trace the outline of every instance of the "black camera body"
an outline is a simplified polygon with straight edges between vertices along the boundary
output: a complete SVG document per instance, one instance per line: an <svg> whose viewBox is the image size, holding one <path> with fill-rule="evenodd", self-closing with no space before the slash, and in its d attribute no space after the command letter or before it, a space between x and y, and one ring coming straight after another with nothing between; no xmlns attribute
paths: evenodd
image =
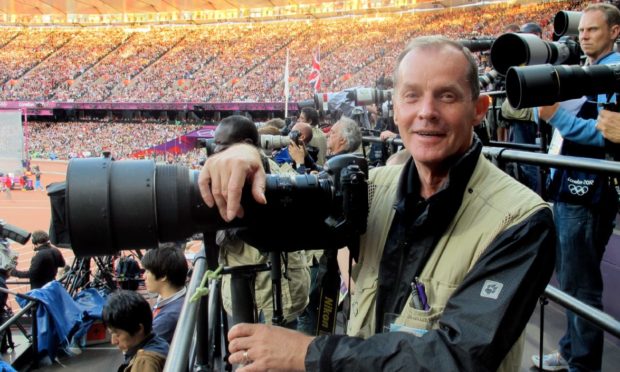
<svg viewBox="0 0 620 372"><path fill-rule="evenodd" d="M288 135L291 141L292 142L299 146L303 143L302 142L300 139L301 134L299 130L291 130Z"/></svg>
<svg viewBox="0 0 620 372"><path fill-rule="evenodd" d="M120 250L154 248L160 243L183 240L198 232L212 232L236 227L238 236L262 251L293 251L315 249L337 249L347 245L365 231L368 210L367 187L367 164L364 158L350 154L337 156L328 161L323 172L318 175L268 175L265 193L268 205L257 204L253 199L248 188L243 191L242 202L245 213L243 218L228 223L221 218L217 209L207 207L200 195L197 183L199 173L177 165L159 164L146 160L128 160L115 162L105 158L74 159L69 162L64 197L66 216L61 216L59 224L66 223L70 241L59 241L58 237L50 236L54 244L70 245L77 256L113 255ZM300 237L299 226L312 233Z"/></svg>

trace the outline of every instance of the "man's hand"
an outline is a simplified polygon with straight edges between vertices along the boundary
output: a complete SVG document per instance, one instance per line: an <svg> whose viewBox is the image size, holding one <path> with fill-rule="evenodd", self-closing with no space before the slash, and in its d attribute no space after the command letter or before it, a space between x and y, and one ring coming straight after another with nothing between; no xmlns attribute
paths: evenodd
<svg viewBox="0 0 620 372"><path fill-rule="evenodd" d="M236 217L243 218L243 209L240 203L243 186L248 179L252 186L252 194L257 203L266 204L264 192L266 179L259 152L255 147L245 144L237 144L220 153L208 158L199 176L198 182L202 198L209 207L217 206L221 216L226 221L230 221Z"/></svg>
<svg viewBox="0 0 620 372"><path fill-rule="evenodd" d="M299 167L299 165L303 165L305 162L305 148L303 144L298 145L292 142L291 142L288 147L289 154L291 158Z"/></svg>
<svg viewBox="0 0 620 372"><path fill-rule="evenodd" d="M384 141L388 139L397 137L397 133L387 130L386 130L380 133L380 138L383 142Z"/></svg>
<svg viewBox="0 0 620 372"><path fill-rule="evenodd" d="M539 115L540 119L541 119L548 122L553 116L557 111L559 107L559 103L556 103L550 106L542 106L538 108Z"/></svg>
<svg viewBox="0 0 620 372"><path fill-rule="evenodd" d="M305 359L308 347L314 338L285 328L268 325L254 324L237 324L228 333L230 357L228 361L232 364L243 364L242 368L237 369L238 372L283 370L290 371L303 371L305 367Z"/></svg>
<svg viewBox="0 0 620 372"><path fill-rule="evenodd" d="M612 111L606 110L601 110L598 115L596 127L601 133L605 138L612 142L616 143L620 143L620 113Z"/></svg>

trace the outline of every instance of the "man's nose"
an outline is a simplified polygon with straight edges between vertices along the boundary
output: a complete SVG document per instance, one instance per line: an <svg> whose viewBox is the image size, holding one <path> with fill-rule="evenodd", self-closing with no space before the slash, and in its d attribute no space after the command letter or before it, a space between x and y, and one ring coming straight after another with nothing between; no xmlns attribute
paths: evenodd
<svg viewBox="0 0 620 372"><path fill-rule="evenodd" d="M436 107L436 103L433 96L427 95L421 99L418 114L418 118L428 120L435 118L437 114Z"/></svg>

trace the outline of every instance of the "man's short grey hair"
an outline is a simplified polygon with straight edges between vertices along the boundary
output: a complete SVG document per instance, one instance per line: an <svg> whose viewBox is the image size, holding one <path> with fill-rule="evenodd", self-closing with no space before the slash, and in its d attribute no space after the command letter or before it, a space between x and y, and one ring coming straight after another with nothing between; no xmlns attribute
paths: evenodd
<svg viewBox="0 0 620 372"><path fill-rule="evenodd" d="M347 117L342 116L337 122L340 126L341 130L340 134L345 141L346 142L346 146L344 150L345 153L352 153L356 151L360 146L362 142L362 135L361 131L357 122Z"/></svg>
<svg viewBox="0 0 620 372"><path fill-rule="evenodd" d="M597 11L601 11L604 15L606 19L608 27L612 28L611 27L615 25L620 25L620 10L614 5L607 3L595 3L587 6L583 11L584 12Z"/></svg>
<svg viewBox="0 0 620 372"><path fill-rule="evenodd" d="M477 100L480 94L480 90L478 76L478 68L476 60L470 50L464 47L459 43L442 36L434 35L436 36L427 36L417 37L411 40L399 56L394 67L393 76L394 86L397 91L399 84L399 71L401 63L408 53L415 50L422 49L420 50L440 49L444 47L450 47L462 52L468 62L469 68L466 79L469 83L472 95L472 100Z"/></svg>

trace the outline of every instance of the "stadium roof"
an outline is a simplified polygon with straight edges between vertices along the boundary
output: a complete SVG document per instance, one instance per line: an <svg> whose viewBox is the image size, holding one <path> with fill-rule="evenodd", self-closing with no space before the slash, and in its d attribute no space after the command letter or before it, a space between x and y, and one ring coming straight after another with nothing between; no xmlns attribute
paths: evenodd
<svg viewBox="0 0 620 372"><path fill-rule="evenodd" d="M0 4L0 14L16 15L56 15L79 14L102 14L135 13L158 13L207 10L218 10L248 8L257 8L303 4L319 4L323 2L319 0L201 0L74 0L2 0Z"/></svg>

